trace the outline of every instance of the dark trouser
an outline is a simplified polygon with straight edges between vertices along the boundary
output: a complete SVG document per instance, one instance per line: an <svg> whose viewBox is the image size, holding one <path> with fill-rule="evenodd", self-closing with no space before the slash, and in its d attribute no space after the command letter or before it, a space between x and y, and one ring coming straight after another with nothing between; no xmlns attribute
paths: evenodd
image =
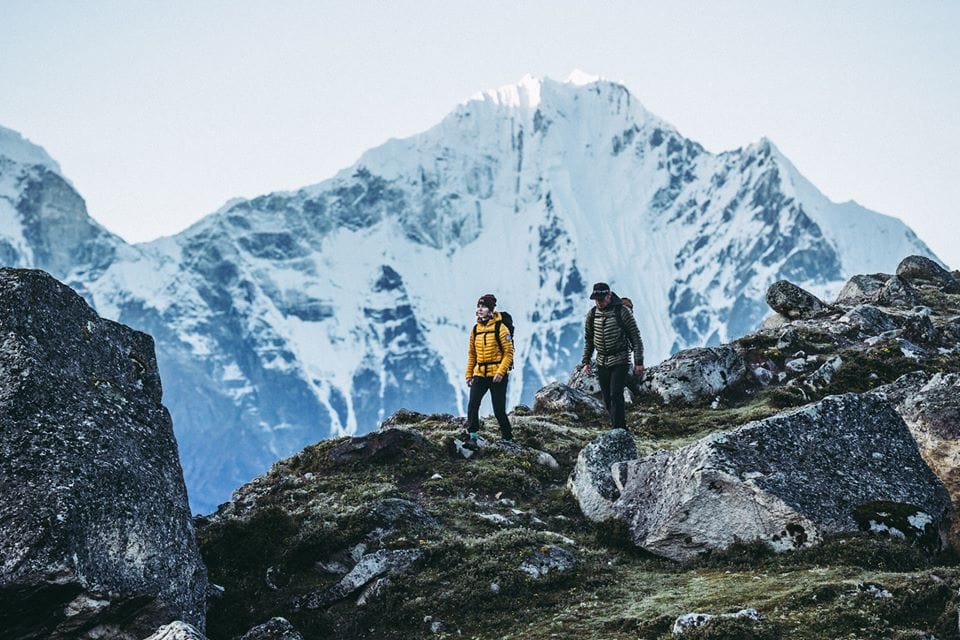
<svg viewBox="0 0 960 640"><path fill-rule="evenodd" d="M601 389L603 402L610 416L613 428L625 428L625 417L624 390L629 364L625 363L608 367L597 367L597 375Z"/></svg>
<svg viewBox="0 0 960 640"><path fill-rule="evenodd" d="M473 382L470 388L470 394L467 415L467 431L472 432L480 432L479 410L482 399L488 390L490 391L494 413L499 424L502 438L512 439L512 429L506 413L506 395L508 376L504 377L499 383L494 383L493 378L481 377L473 377Z"/></svg>

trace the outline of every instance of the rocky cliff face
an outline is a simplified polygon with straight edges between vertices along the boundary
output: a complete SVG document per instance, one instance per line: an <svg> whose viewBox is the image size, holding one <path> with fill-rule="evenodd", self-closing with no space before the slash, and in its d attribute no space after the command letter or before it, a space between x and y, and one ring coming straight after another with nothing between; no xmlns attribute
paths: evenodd
<svg viewBox="0 0 960 640"><path fill-rule="evenodd" d="M182 619L204 629L207 574L199 555L169 413L161 403L161 385L151 337L98 316L79 295L41 271L0 269L0 496L0 627L9 638L143 638L163 623Z"/></svg>

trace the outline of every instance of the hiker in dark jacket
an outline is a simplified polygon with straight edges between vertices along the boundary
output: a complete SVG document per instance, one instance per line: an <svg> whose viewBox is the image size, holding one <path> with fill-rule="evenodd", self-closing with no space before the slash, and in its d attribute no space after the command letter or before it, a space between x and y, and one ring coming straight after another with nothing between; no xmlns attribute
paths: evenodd
<svg viewBox="0 0 960 640"><path fill-rule="evenodd" d="M590 298L595 301L595 307L588 312L584 328L585 344L581 365L588 374L592 372L591 361L594 351L597 352L597 373L604 403L611 417L612 428L625 428L625 413L623 392L630 363L630 352L633 352L633 372L637 377L643 374L643 344L632 312L622 305L621 299L612 292L607 284L601 282L594 285Z"/></svg>
<svg viewBox="0 0 960 640"><path fill-rule="evenodd" d="M484 395L489 389L495 415L504 441L512 441L512 431L505 407L509 371L513 361L514 347L511 334L499 313L495 312L496 296L487 293L478 300L476 312L477 322L470 335L466 379L470 392L467 415L467 448L476 444L480 428L479 409Z"/></svg>

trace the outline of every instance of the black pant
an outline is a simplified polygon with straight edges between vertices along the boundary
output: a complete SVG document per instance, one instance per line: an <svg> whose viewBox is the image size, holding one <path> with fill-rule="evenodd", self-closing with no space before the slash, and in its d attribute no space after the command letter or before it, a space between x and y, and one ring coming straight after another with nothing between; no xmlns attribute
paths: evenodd
<svg viewBox="0 0 960 640"><path fill-rule="evenodd" d="M608 367L597 367L597 374L602 394L603 401L612 421L612 428L625 428L625 417L624 390L629 364L625 363Z"/></svg>
<svg viewBox="0 0 960 640"><path fill-rule="evenodd" d="M467 416L467 431L476 433L480 431L479 410L481 402L485 394L489 389L495 416L500 426L501 436L505 439L512 439L512 429L506 413L506 394L508 378L506 375L499 383L493 383L493 378L481 377L473 377L470 393Z"/></svg>

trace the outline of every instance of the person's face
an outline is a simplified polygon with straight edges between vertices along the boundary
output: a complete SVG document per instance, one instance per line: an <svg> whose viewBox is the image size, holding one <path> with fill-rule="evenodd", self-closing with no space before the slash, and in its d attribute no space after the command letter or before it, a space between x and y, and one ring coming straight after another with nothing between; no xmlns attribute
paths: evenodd
<svg viewBox="0 0 960 640"><path fill-rule="evenodd" d="M479 320L483 321L488 320L492 317L492 310L482 304L478 304L476 311L476 316Z"/></svg>
<svg viewBox="0 0 960 640"><path fill-rule="evenodd" d="M605 308L610 302L612 298L612 293L609 293L604 296L595 299L596 305L601 310Z"/></svg>

